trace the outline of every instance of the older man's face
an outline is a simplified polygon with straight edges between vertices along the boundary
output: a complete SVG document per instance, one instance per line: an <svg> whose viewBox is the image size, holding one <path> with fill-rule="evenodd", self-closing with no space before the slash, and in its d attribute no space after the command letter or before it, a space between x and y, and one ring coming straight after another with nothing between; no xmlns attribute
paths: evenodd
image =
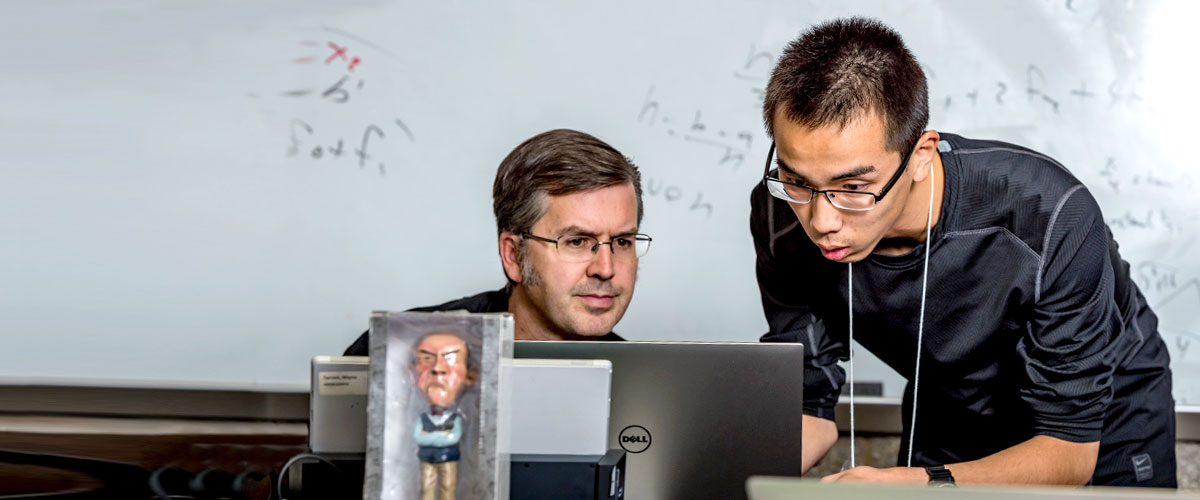
<svg viewBox="0 0 1200 500"><path fill-rule="evenodd" d="M547 330L566 337L578 336L595 337L609 333L624 314L633 295L638 265L637 259L616 258L608 245L600 246L592 258L581 262L570 262L558 256L555 244L535 240L526 242L522 263L523 287L531 302L533 317L528 318ZM557 196L547 196L546 214L532 227L531 234L552 239L568 235L587 235L602 241L611 241L613 237L638 233L636 196L632 183L627 183L598 189Z"/></svg>
<svg viewBox="0 0 1200 500"><path fill-rule="evenodd" d="M415 369L417 377L417 387L428 399L435 406L447 407L452 406L469 382L468 377L468 352L466 343L456 335L447 333L429 335L420 342L416 349Z"/></svg>

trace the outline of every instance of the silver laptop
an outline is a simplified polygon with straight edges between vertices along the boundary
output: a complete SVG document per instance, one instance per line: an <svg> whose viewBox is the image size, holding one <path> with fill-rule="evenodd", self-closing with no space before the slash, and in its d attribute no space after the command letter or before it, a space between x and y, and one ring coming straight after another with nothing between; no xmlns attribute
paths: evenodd
<svg viewBox="0 0 1200 500"><path fill-rule="evenodd" d="M626 449L626 496L633 500L717 498L724 499L746 498L745 482L750 475L799 475L801 464L801 435L803 351L802 344L666 342L564 342L516 341L516 358L577 359L606 359L612 361L612 378L609 447Z"/></svg>
<svg viewBox="0 0 1200 500"><path fill-rule="evenodd" d="M993 486L989 487L977 486L950 488L931 488L926 486L829 483L821 483L813 479L770 477L753 477L745 483L750 500L849 500L867 498L886 498L892 500L1089 500L1177 499L1200 499L1200 495L1179 493L1175 491L1158 488L1094 487L1045 487L1019 486L1007 487Z"/></svg>
<svg viewBox="0 0 1200 500"><path fill-rule="evenodd" d="M570 455L604 455L608 449L608 436L612 364L606 360L561 360L520 359L501 363L501 376L508 379L511 392L507 402L508 415L501 409L501 428L510 428L508 450L513 454Z"/></svg>
<svg viewBox="0 0 1200 500"><path fill-rule="evenodd" d="M368 389L368 356L315 356L311 363L311 380L309 434L309 449L317 454L361 454L365 452L366 440Z"/></svg>

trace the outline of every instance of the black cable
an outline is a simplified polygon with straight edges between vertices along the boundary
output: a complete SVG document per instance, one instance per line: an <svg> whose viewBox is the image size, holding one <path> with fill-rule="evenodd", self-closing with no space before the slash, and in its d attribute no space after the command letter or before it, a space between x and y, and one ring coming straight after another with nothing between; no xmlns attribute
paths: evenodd
<svg viewBox="0 0 1200 500"><path fill-rule="evenodd" d="M188 483L188 488L197 496L201 498L231 498L233 494L233 483L234 477L232 474L212 468L208 468L193 476Z"/></svg>
<svg viewBox="0 0 1200 500"><path fill-rule="evenodd" d="M280 500L286 500L283 494L283 482L288 469L298 461L305 459L312 459L329 466L337 473L337 483L339 488L344 486L343 474L338 466L326 458L310 453L301 453L292 457L283 465L277 478L276 491Z"/></svg>
<svg viewBox="0 0 1200 500"><path fill-rule="evenodd" d="M148 482L148 486L152 493L160 500L183 499L190 499L195 497L184 495L174 495L167 492L167 488L163 486L164 479L169 485L182 489L186 487L190 474L185 471L164 466L152 472L149 477Z"/></svg>
<svg viewBox="0 0 1200 500"><path fill-rule="evenodd" d="M134 465L98 459L0 449L0 463L7 463L40 466L80 472L98 480L103 484L99 493L116 498L145 495L146 481L149 471Z"/></svg>
<svg viewBox="0 0 1200 500"><path fill-rule="evenodd" d="M245 498L246 493L245 488L245 484L246 480L260 480L266 477L265 475L251 470L245 470L235 476L234 477L231 483L231 489L236 498Z"/></svg>

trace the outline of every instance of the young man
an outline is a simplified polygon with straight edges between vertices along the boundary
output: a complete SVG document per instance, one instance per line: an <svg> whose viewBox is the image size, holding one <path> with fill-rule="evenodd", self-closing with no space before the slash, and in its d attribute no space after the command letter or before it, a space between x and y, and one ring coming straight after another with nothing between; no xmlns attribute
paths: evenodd
<svg viewBox="0 0 1200 500"><path fill-rule="evenodd" d="M824 456L838 436L832 418L845 373L836 363L849 357L850 339L856 340L909 380L904 396L900 468L855 467L825 479L893 482L1038 483L1175 486L1174 419L1168 352L1157 331L1157 320L1131 278L1092 195L1063 166L1042 154L1017 146L925 130L928 119L926 78L897 33L876 22L857 18L826 23L807 32L787 47L769 81L763 110L768 132L775 141L763 183L753 191L751 227L757 251L757 275L770 331L763 341L797 341L805 343L804 471Z"/></svg>
<svg viewBox="0 0 1200 500"><path fill-rule="evenodd" d="M611 146L588 134L560 128L534 136L515 148L500 164L493 186L493 207L497 225L499 254L508 283L505 288L415 311L466 310L473 312L512 312L517 340L622 340L611 329L621 319L633 296L639 258L647 252L651 238L638 232L643 212L640 172L631 161ZM366 332L346 350L345 355L368 355L368 338Z"/></svg>

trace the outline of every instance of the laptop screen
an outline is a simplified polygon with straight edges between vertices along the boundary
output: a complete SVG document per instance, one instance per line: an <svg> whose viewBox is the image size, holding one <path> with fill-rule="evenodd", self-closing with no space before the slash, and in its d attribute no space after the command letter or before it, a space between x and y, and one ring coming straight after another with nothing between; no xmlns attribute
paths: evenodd
<svg viewBox="0 0 1200 500"><path fill-rule="evenodd" d="M516 358L566 359L606 359L613 363L609 447L626 449L626 489L629 498L745 498L745 480L752 475L799 475L801 466L801 428L803 373L803 348L802 344L675 342L568 342L516 341L514 353Z"/></svg>

